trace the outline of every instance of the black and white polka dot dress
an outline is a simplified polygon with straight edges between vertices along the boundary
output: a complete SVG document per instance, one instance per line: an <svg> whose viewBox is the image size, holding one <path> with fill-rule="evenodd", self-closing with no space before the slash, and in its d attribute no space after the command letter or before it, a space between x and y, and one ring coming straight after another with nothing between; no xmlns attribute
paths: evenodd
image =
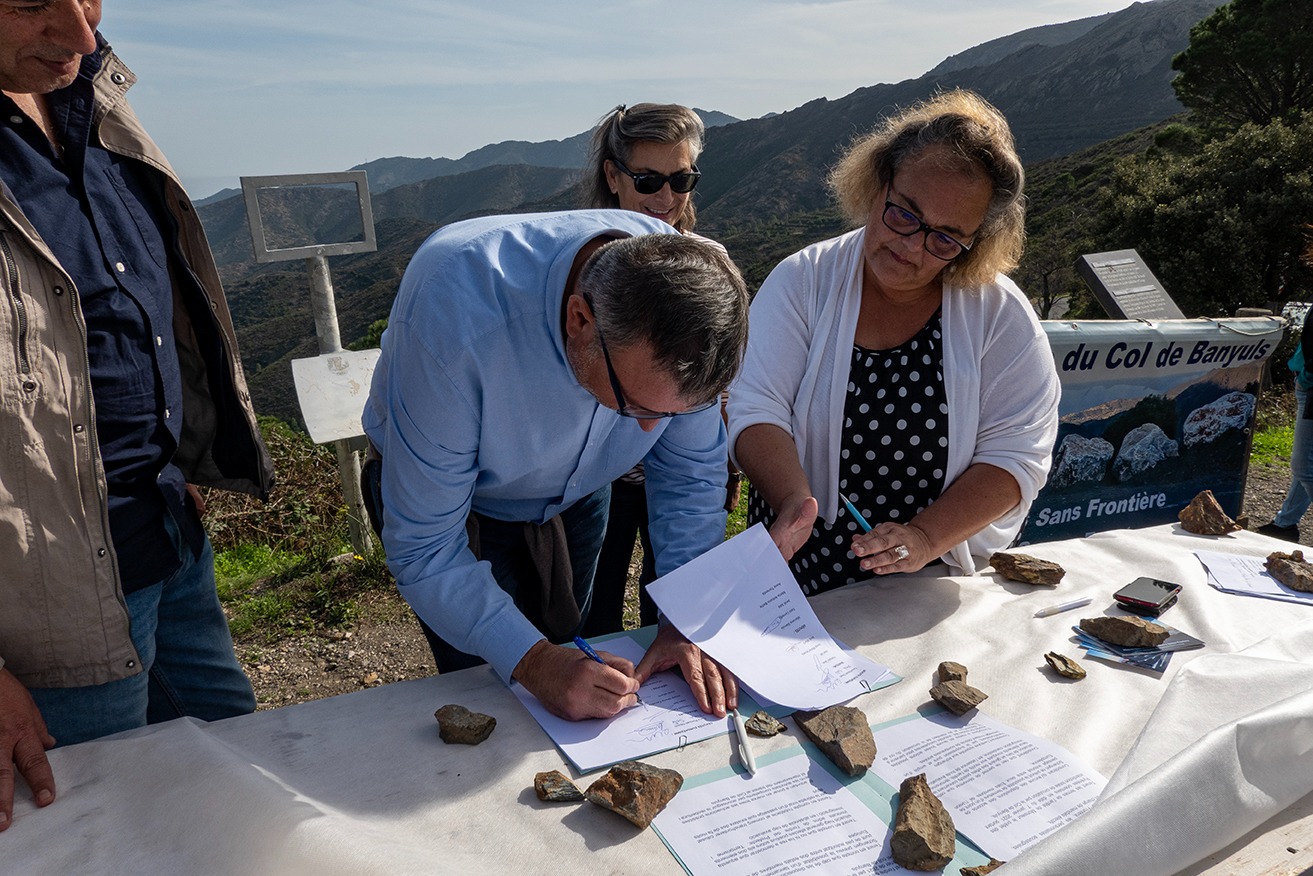
<svg viewBox="0 0 1313 876"><path fill-rule="evenodd" d="M839 491L850 498L872 525L887 521L905 524L940 495L943 489L948 452L948 409L944 385L940 311L936 311L926 325L906 343L888 350L870 350L854 345L840 446ZM848 548L859 529L846 509L841 509L832 527L819 518L809 539L789 563L805 593L810 595L871 577ZM749 490L749 524L761 521L770 526L776 516L754 490Z"/></svg>

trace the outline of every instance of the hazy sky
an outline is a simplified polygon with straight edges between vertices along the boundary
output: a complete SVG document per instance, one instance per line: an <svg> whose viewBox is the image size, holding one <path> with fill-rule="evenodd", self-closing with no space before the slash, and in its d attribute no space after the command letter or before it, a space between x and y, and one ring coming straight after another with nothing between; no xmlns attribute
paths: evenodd
<svg viewBox="0 0 1313 876"><path fill-rule="evenodd" d="M839 98L860 87L918 77L949 55L1032 26L1063 22L1125 8L1129 0L940 0L934 3L881 0L725 0L585 3L556 0L313 0L105 0L101 31L140 78L129 99L197 198L248 175L339 171L372 159L397 155L456 157L498 140L559 140L587 129L615 103L677 102L748 118L788 110L817 97Z"/></svg>

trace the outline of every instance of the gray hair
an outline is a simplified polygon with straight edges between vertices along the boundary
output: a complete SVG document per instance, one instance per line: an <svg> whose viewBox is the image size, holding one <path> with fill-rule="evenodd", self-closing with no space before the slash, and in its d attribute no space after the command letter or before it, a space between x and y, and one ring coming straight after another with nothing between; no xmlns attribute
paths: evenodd
<svg viewBox="0 0 1313 876"><path fill-rule="evenodd" d="M618 106L599 121L592 134L589 157L584 169L583 206L591 208L619 208L619 198L609 188L604 166L607 160L617 161L629 167L633 143L645 141L665 144L688 143L691 164L696 164L704 145L705 131L703 122L693 110L678 104L639 103L631 107ZM691 197L674 227L684 233L693 229L697 219Z"/></svg>
<svg viewBox="0 0 1313 876"><path fill-rule="evenodd" d="M747 342L749 301L745 283L735 265L723 251L707 243L678 234L653 234L615 240L604 245L584 264L575 289L591 297L598 326L612 348L647 342L651 347L656 364L675 379L680 395L690 406L709 402L725 389L739 370Z"/></svg>
<svg viewBox="0 0 1313 876"><path fill-rule="evenodd" d="M992 281L995 275L1013 269L1019 261L1024 239L1024 173L1006 118L991 104L973 92L957 89L927 99L884 120L878 129L853 143L831 172L827 182L848 219L864 225L877 198L902 164L934 146L947 147L950 157L944 171L963 171L982 174L993 190L984 221L972 249L948 264L944 272L967 285Z"/></svg>

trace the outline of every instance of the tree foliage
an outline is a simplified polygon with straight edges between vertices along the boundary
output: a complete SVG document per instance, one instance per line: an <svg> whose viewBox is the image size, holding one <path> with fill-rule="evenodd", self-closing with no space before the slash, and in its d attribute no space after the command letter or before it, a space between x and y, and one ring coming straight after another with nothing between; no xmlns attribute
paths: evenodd
<svg viewBox="0 0 1313 876"><path fill-rule="evenodd" d="M1179 101L1196 113L1204 125L1235 128L1247 122L1262 126L1279 119L1292 123L1301 111L1313 110L1313 11L1308 0L1232 0L1191 28L1189 47L1174 58L1172 66L1180 74L1173 82Z"/></svg>
<svg viewBox="0 0 1313 876"><path fill-rule="evenodd" d="M1278 120L1262 126L1247 122L1232 133L1204 142L1184 138L1122 162L1112 180L1101 217L1101 236L1107 249L1136 248L1188 316L1226 316L1241 306L1258 306L1313 291L1313 272L1301 264L1305 225L1313 219L1313 112L1290 124Z"/></svg>

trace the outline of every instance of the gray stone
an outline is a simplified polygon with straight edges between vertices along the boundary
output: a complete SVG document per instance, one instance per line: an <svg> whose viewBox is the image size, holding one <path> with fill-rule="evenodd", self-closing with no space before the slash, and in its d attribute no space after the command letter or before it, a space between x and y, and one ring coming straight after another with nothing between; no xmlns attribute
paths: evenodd
<svg viewBox="0 0 1313 876"><path fill-rule="evenodd" d="M951 661L944 661L939 664L937 670L938 682L953 681L965 681L968 671L967 667L959 663Z"/></svg>
<svg viewBox="0 0 1313 876"><path fill-rule="evenodd" d="M573 782L558 770L540 772L535 775L534 788L539 799L546 802L579 802L585 799L583 794Z"/></svg>
<svg viewBox="0 0 1313 876"><path fill-rule="evenodd" d="M684 777L677 771L655 767L638 761L626 761L614 766L587 788L584 795L588 801L619 814L644 830L683 786Z"/></svg>
<svg viewBox="0 0 1313 876"><path fill-rule="evenodd" d="M1032 584L1053 586L1059 583L1065 574L1065 569L1057 563L1018 553L995 552L990 559L990 563L994 570L1009 580Z"/></svg>
<svg viewBox="0 0 1313 876"><path fill-rule="evenodd" d="M1179 457L1179 448L1177 442L1168 437L1158 425L1153 423L1145 423L1132 430L1124 437L1116 458L1113 463L1113 470L1119 482L1125 482L1154 468L1159 464L1169 458Z"/></svg>
<svg viewBox="0 0 1313 876"><path fill-rule="evenodd" d="M873 764L876 752L876 745L866 717L859 709L845 706L833 706L822 711L798 711L793 714L794 720L807 736L838 766L850 776L861 776Z"/></svg>
<svg viewBox="0 0 1313 876"><path fill-rule="evenodd" d="M976 707L989 696L971 685L959 680L942 681L928 692L932 698L945 708L957 715L962 715Z"/></svg>
<svg viewBox="0 0 1313 876"><path fill-rule="evenodd" d="M1156 647L1168 638L1169 632L1163 627L1139 617L1123 616L1100 616L1082 619L1078 624L1081 629L1108 643L1125 647Z"/></svg>
<svg viewBox="0 0 1313 876"><path fill-rule="evenodd" d="M1048 484L1059 489L1083 482L1097 482L1102 480L1115 453L1115 449L1111 443L1101 438L1088 438L1070 433L1063 440L1055 453Z"/></svg>
<svg viewBox="0 0 1313 876"><path fill-rule="evenodd" d="M1211 490L1203 490L1194 497L1189 504L1178 513L1178 518L1186 531L1197 534L1212 535L1222 535L1243 529L1241 525L1227 515L1221 507Z"/></svg>
<svg viewBox="0 0 1313 876"><path fill-rule="evenodd" d="M446 743L477 745L486 740L496 727L496 719L488 715L472 712L463 706L454 704L449 704L443 706L434 713L439 725L440 738Z"/></svg>
<svg viewBox="0 0 1313 876"><path fill-rule="evenodd" d="M1048 652L1043 657L1052 669L1061 676L1075 680L1080 680L1086 678L1086 672L1081 665L1073 659L1056 652Z"/></svg>
<svg viewBox="0 0 1313 876"><path fill-rule="evenodd" d="M1296 550L1289 554L1277 551L1267 557L1265 567L1276 580L1290 589L1305 592L1313 592L1313 566L1305 560L1302 550Z"/></svg>
<svg viewBox="0 0 1313 876"><path fill-rule="evenodd" d="M760 710L744 721L745 728L748 732L761 737L772 737L786 730L786 726L764 711Z"/></svg>
<svg viewBox="0 0 1313 876"><path fill-rule="evenodd" d="M894 861L903 868L916 871L930 871L943 869L955 855L955 826L950 816L928 786L925 774L919 774L906 779L900 784L898 809L895 819L891 848Z"/></svg>

